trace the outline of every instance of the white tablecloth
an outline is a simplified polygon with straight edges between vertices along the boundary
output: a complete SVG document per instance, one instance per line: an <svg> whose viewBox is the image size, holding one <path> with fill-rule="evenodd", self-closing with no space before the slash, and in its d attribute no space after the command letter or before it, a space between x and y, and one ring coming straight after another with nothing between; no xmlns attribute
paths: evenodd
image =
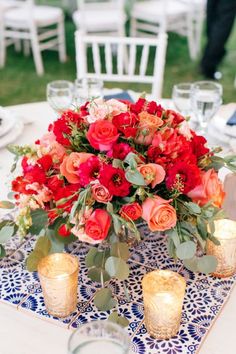
<svg viewBox="0 0 236 354"><path fill-rule="evenodd" d="M59 327L58 324L53 324L17 310L13 306L0 303L0 354L67 354L67 344L68 338L71 332L64 328ZM236 352L235 335L236 313L236 287L223 310L210 332L200 350L200 354L232 354ZM51 109L46 102L39 103L27 104L9 107L9 109L16 112L20 115L35 121L30 125L26 125L23 134L14 142L17 144L27 144L32 143L43 134L46 130L50 121L54 120L55 116ZM5 182L11 178L9 171L13 161L12 156L6 149L0 149L0 179L1 183L0 196L1 200L7 196L8 188Z"/></svg>

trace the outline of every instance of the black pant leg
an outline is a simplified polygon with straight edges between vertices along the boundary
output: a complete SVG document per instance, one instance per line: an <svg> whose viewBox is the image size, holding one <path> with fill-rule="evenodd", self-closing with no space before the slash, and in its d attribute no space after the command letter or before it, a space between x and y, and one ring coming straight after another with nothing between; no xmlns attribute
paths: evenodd
<svg viewBox="0 0 236 354"><path fill-rule="evenodd" d="M212 11L211 12L206 19L211 21L207 26L208 30L208 40L201 63L201 66L204 73L212 75L223 58L225 54L225 45L233 27L236 13L236 0L208 0L208 11ZM214 17L211 15L214 14Z"/></svg>

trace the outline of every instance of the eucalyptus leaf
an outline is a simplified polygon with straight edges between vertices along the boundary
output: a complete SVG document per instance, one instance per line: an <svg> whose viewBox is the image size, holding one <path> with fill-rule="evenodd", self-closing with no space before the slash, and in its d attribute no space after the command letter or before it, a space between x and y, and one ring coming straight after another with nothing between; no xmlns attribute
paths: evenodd
<svg viewBox="0 0 236 354"><path fill-rule="evenodd" d="M106 208L109 213L113 213L113 207L112 203L108 202L107 205L107 207Z"/></svg>
<svg viewBox="0 0 236 354"><path fill-rule="evenodd" d="M216 257L215 257L211 255L205 255L198 259L198 271L205 274L211 273L215 271L218 263Z"/></svg>
<svg viewBox="0 0 236 354"><path fill-rule="evenodd" d="M9 201L0 201L0 208L3 209L13 209L15 208L15 204Z"/></svg>
<svg viewBox="0 0 236 354"><path fill-rule="evenodd" d="M3 245L0 244L0 258L4 258L6 256L6 252L3 246Z"/></svg>
<svg viewBox="0 0 236 354"><path fill-rule="evenodd" d="M113 167L118 168L122 168L123 167L122 162L122 160L118 159L113 159L112 164Z"/></svg>
<svg viewBox="0 0 236 354"><path fill-rule="evenodd" d="M172 238L169 237L167 240L167 246L168 252L170 256L170 257L175 258L176 256L176 248L174 243L172 239Z"/></svg>
<svg viewBox="0 0 236 354"><path fill-rule="evenodd" d="M188 269L193 272L198 272L198 261L197 257L194 257L190 259L185 259L183 262L184 266Z"/></svg>
<svg viewBox="0 0 236 354"><path fill-rule="evenodd" d="M178 258L182 260L186 259L190 259L195 255L196 251L196 244L192 241L188 241L181 243L176 249L176 254Z"/></svg>
<svg viewBox="0 0 236 354"><path fill-rule="evenodd" d="M42 209L38 209L31 211L32 225L29 230L30 233L33 234L37 235L39 234L41 230L45 228L48 222L48 216L46 211Z"/></svg>
<svg viewBox="0 0 236 354"><path fill-rule="evenodd" d="M112 256L108 258L105 264L105 268L108 273L111 277L115 277L120 280L124 280L128 278L129 274L129 268L126 262L122 259L117 257Z"/></svg>
<svg viewBox="0 0 236 354"><path fill-rule="evenodd" d="M10 225L8 225L4 226L4 227L0 229L0 244L4 244L8 242L11 237L13 236L14 232L14 226Z"/></svg>
<svg viewBox="0 0 236 354"><path fill-rule="evenodd" d="M168 233L169 236L172 240L176 248L177 247L178 247L180 243L180 239L178 233L176 229L171 229Z"/></svg>
<svg viewBox="0 0 236 354"><path fill-rule="evenodd" d="M215 245L220 245L221 244L219 240L220 239L218 239L214 236L210 234L208 234L208 239L212 241Z"/></svg>
<svg viewBox="0 0 236 354"><path fill-rule="evenodd" d="M142 175L138 170L133 170L129 169L125 172L125 176L127 180L128 181L132 184L139 186L146 186L145 180L144 179Z"/></svg>
<svg viewBox="0 0 236 354"><path fill-rule="evenodd" d="M98 291L97 292L94 298L94 303L98 310L103 311L108 311L115 307L117 305L117 301L116 300L112 298L112 293L111 289L107 289L105 288Z"/></svg>
<svg viewBox="0 0 236 354"><path fill-rule="evenodd" d="M127 327L129 324L129 322L127 318L118 314L115 310L114 312L111 313L108 318L108 321L110 321L119 325L123 327Z"/></svg>
<svg viewBox="0 0 236 354"><path fill-rule="evenodd" d="M197 228L201 237L202 237L202 239L206 240L208 235L207 226L207 224L205 220L199 217L197 219Z"/></svg>
<svg viewBox="0 0 236 354"><path fill-rule="evenodd" d="M44 258L44 255L42 251L38 250L35 250L31 252L26 261L26 266L28 271L33 272L33 271L37 271L38 265L41 259Z"/></svg>
<svg viewBox="0 0 236 354"><path fill-rule="evenodd" d="M191 202L187 202L189 203L185 203L185 205L188 209L190 213L195 214L201 214L201 209L198 204Z"/></svg>
<svg viewBox="0 0 236 354"><path fill-rule="evenodd" d="M112 214L112 217L114 230L117 235L121 232L121 228L122 226L121 222L117 216L115 215L117 214Z"/></svg>
<svg viewBox="0 0 236 354"><path fill-rule="evenodd" d="M129 248L127 244L128 243L117 242L115 243L113 243L111 247L111 256L113 256L121 258L126 261L128 260L130 256Z"/></svg>
<svg viewBox="0 0 236 354"><path fill-rule="evenodd" d="M43 236L39 238L38 239L36 243L34 251L35 250L39 251L45 256L47 256L48 255L51 248L51 243L48 237L47 236Z"/></svg>
<svg viewBox="0 0 236 354"><path fill-rule="evenodd" d="M61 242L56 238L55 239L55 234L54 230L48 229L47 231L47 235L49 239L51 244L50 253L61 253L64 249L64 244Z"/></svg>
<svg viewBox="0 0 236 354"><path fill-rule="evenodd" d="M137 167L137 159L139 160L138 156L135 153L131 152L130 153L129 152L125 158L124 162L128 164L131 168L132 169L136 169Z"/></svg>
<svg viewBox="0 0 236 354"><path fill-rule="evenodd" d="M110 276L105 269L101 268L97 268L93 267L88 270L88 277L93 281L101 283L102 278L104 283L110 280Z"/></svg>
<svg viewBox="0 0 236 354"><path fill-rule="evenodd" d="M92 247L87 254L85 260L86 267L89 268L94 266L94 259L96 255L98 252L97 248L93 247Z"/></svg>

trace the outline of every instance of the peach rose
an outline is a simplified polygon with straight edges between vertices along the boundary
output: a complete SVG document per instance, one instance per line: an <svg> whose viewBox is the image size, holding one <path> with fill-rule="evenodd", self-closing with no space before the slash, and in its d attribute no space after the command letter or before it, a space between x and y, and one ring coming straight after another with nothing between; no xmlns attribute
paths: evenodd
<svg viewBox="0 0 236 354"><path fill-rule="evenodd" d="M224 200L225 194L223 190L223 186L220 180L219 179L217 174L214 169L211 169L206 172L202 172L201 175L201 184L197 186L192 190L188 193L188 197L189 197L195 202L202 206L210 201L212 201L215 206L217 207L221 207Z"/></svg>
<svg viewBox="0 0 236 354"><path fill-rule="evenodd" d="M98 241L104 240L107 236L111 225L111 217L106 210L100 209L95 209L91 215L86 222L85 227L85 231L86 235L92 239L97 242Z"/></svg>
<svg viewBox="0 0 236 354"><path fill-rule="evenodd" d="M169 204L170 200L165 200L158 196L154 196L153 198L148 197L142 204L143 212L142 217L148 224L149 229L152 231L163 231L171 229L175 226L177 221L176 210Z"/></svg>
<svg viewBox="0 0 236 354"><path fill-rule="evenodd" d="M63 176L68 180L68 182L73 184L75 183L79 183L79 177L77 173L79 165L82 163L86 162L89 158L93 156L93 154L87 153L82 153L72 152L71 154L64 157L63 161L60 166L60 171Z"/></svg>
<svg viewBox="0 0 236 354"><path fill-rule="evenodd" d="M122 102L119 101L115 99L110 99L106 102L109 108L109 115L114 116L124 112L127 112L127 105Z"/></svg>
<svg viewBox="0 0 236 354"><path fill-rule="evenodd" d="M97 183L92 186L92 195L95 200L100 203L105 203L109 202L112 198L112 196L106 187L99 183Z"/></svg>
<svg viewBox="0 0 236 354"><path fill-rule="evenodd" d="M163 123L162 119L145 111L144 111L139 114L139 126L137 134L135 141L136 143L144 145L150 145L152 141L154 135L158 127L159 127L163 125Z"/></svg>
<svg viewBox="0 0 236 354"><path fill-rule="evenodd" d="M138 171L142 174L147 185L151 184L151 187L154 188L157 184L161 183L164 179L166 174L164 168L160 165L154 163L150 163L148 164L142 165L138 167Z"/></svg>

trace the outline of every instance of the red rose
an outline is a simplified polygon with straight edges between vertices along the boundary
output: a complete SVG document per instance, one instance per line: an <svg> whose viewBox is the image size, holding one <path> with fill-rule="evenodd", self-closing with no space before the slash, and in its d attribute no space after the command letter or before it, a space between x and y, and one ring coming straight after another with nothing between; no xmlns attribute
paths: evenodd
<svg viewBox="0 0 236 354"><path fill-rule="evenodd" d="M61 188L63 187L64 183L63 179L60 179L58 175L55 175L47 179L47 183L46 183L48 188L52 191L55 192Z"/></svg>
<svg viewBox="0 0 236 354"><path fill-rule="evenodd" d="M101 184L105 186L107 188L111 195L123 197L127 196L129 194L131 185L126 179L125 176L125 172L121 168L117 168L113 167L110 165L104 165L101 171L100 170L100 175L99 179Z"/></svg>
<svg viewBox="0 0 236 354"><path fill-rule="evenodd" d="M69 227L68 229L68 226L66 224L62 224L58 229L58 234L63 237L65 238L70 236L71 232Z"/></svg>
<svg viewBox="0 0 236 354"><path fill-rule="evenodd" d="M199 168L195 165L191 165L185 162L178 162L174 165L168 170L167 174L166 185L168 189L173 190L171 189L176 190L182 193L187 193L194 188L200 183L200 172Z"/></svg>
<svg viewBox="0 0 236 354"><path fill-rule="evenodd" d="M114 144L112 150L107 153L108 157L112 157L117 159L124 160L128 153L132 151L132 148L126 143L117 143L119 144Z"/></svg>
<svg viewBox="0 0 236 354"><path fill-rule="evenodd" d="M133 203L125 205L122 206L119 212L121 216L122 217L126 220L128 221L132 220L136 220L141 217L142 213L142 207L136 202Z"/></svg>
<svg viewBox="0 0 236 354"><path fill-rule="evenodd" d="M138 119L135 113L125 112L125 113L121 113L115 116L114 116L112 121L115 126L117 127L118 131L122 132L125 136L127 138L131 137L135 137L137 132L137 127Z"/></svg>
<svg viewBox="0 0 236 354"><path fill-rule="evenodd" d="M38 164L42 167L44 171L48 171L51 167L53 162L52 159L51 155L47 154L48 155L45 155L39 159L37 161Z"/></svg>
<svg viewBox="0 0 236 354"><path fill-rule="evenodd" d="M107 151L111 149L113 145L117 140L119 136L117 129L114 124L109 121L105 120L99 120L91 124L87 133L87 138L92 147L97 150L103 151Z"/></svg>
<svg viewBox="0 0 236 354"><path fill-rule="evenodd" d="M87 236L93 239L98 241L103 240L107 237L108 233L111 223L111 218L109 214L105 210L101 209L96 209L91 215L88 219L85 226L85 232Z"/></svg>

